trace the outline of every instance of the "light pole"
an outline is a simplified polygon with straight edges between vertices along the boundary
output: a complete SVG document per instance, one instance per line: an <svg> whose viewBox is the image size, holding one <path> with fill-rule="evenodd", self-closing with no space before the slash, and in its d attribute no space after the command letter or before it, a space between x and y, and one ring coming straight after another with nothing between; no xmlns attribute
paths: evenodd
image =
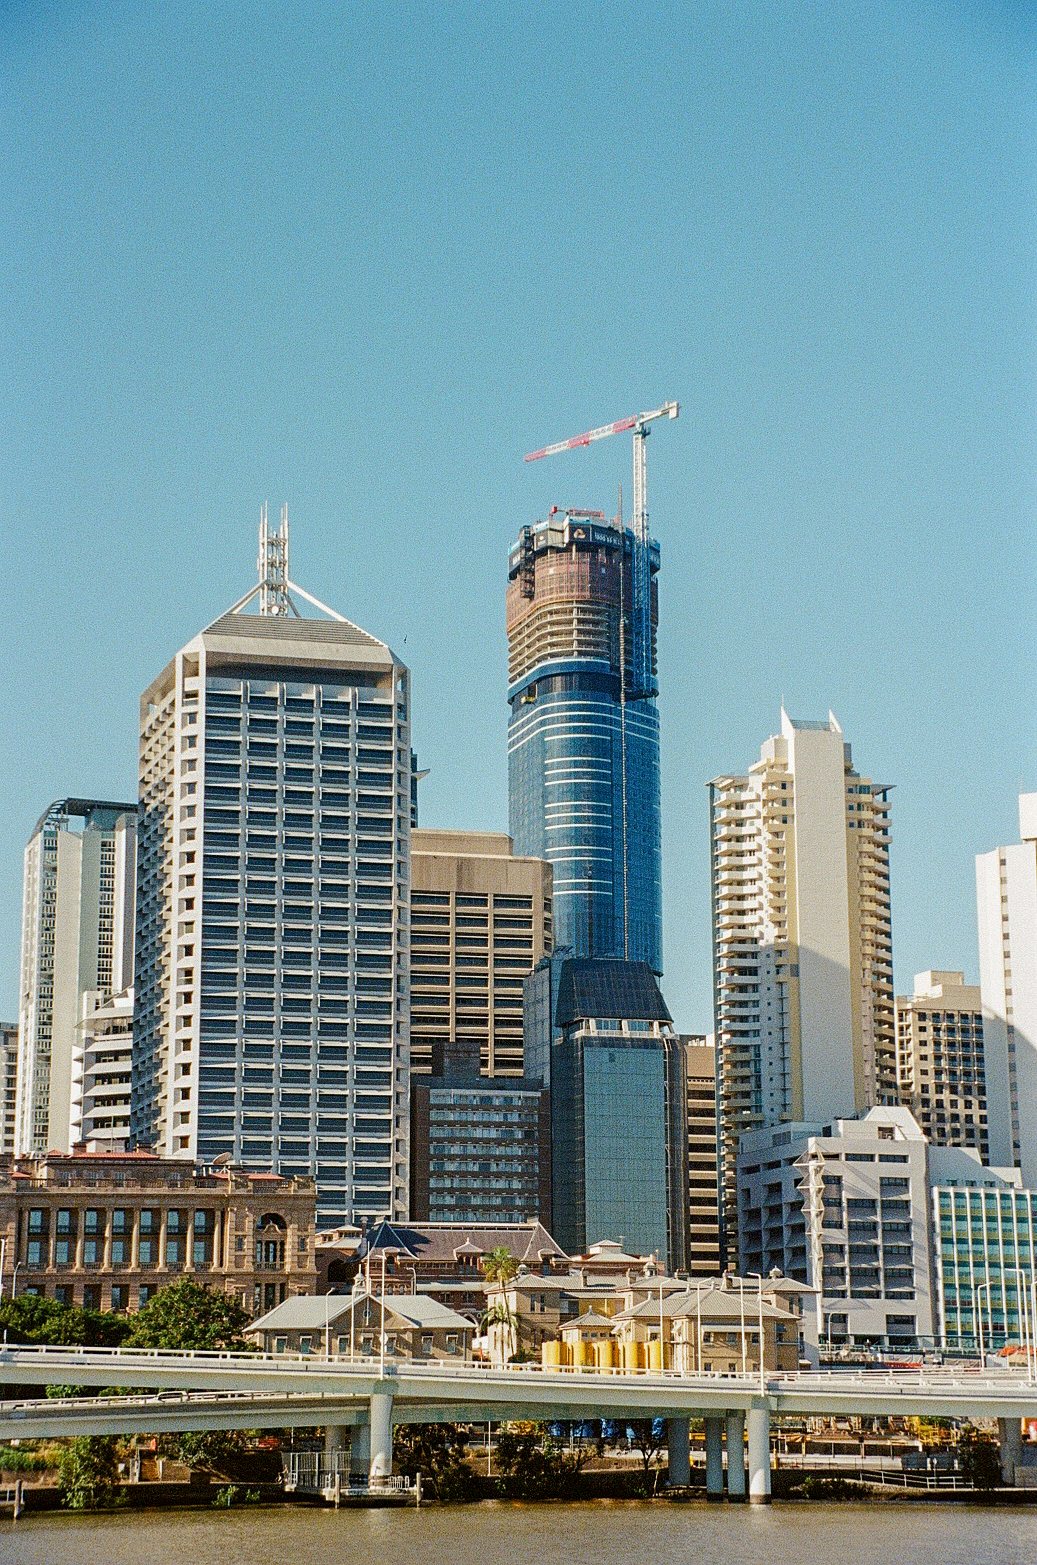
<svg viewBox="0 0 1037 1565"><path fill-rule="evenodd" d="M384 1378L385 1368L385 1353L386 1345L385 1322L386 1259L386 1252L383 1247L381 1258L382 1278L380 1309L380 1321L381 1325L380 1340L380 1377Z"/></svg>
<svg viewBox="0 0 1037 1565"><path fill-rule="evenodd" d="M660 1373L665 1369L664 1326L664 1300L663 1295L664 1281L660 1276L659 1287L659 1311Z"/></svg>
<svg viewBox="0 0 1037 1565"><path fill-rule="evenodd" d="M764 1357L764 1324L763 1301L763 1275L749 1273L748 1277L757 1280L759 1285L758 1293L759 1313L759 1337L758 1341L759 1359L760 1388L762 1393L766 1393L766 1379Z"/></svg>
<svg viewBox="0 0 1037 1565"><path fill-rule="evenodd" d="M738 1277L740 1297L740 1329L742 1372L743 1378L747 1373L747 1361L745 1332L744 1277Z"/></svg>
<svg viewBox="0 0 1037 1565"><path fill-rule="evenodd" d="M982 1314L979 1304L979 1296L986 1289L988 1296L988 1309L990 1304L989 1298L990 1280L974 1285L973 1296L980 1363L981 1370L985 1368L985 1357Z"/></svg>
<svg viewBox="0 0 1037 1565"><path fill-rule="evenodd" d="M1022 1343L1026 1354L1028 1380L1032 1379L1033 1367L1032 1363L1034 1342L1031 1318L1026 1299L1027 1291L1024 1280L1025 1274L1021 1268L1007 1268L1004 1275L1015 1277L1017 1285L1017 1310L1020 1322ZM1007 1294L1005 1296L1007 1317Z"/></svg>

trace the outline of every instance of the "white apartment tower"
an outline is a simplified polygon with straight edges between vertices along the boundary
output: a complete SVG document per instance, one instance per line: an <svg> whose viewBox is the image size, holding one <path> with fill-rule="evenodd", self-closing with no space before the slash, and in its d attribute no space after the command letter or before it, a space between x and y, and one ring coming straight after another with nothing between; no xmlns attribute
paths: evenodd
<svg viewBox="0 0 1037 1565"><path fill-rule="evenodd" d="M894 1102L896 1086L889 880L889 787L859 775L834 715L822 722L792 720L782 711L780 733L762 745L760 760L744 775L720 776L710 784L715 1022L718 1086L718 1152L722 1174L725 1242L732 1253L737 1222L735 1175L739 1139L749 1131L781 1124L852 1116L875 1102Z"/></svg>
<svg viewBox="0 0 1037 1565"><path fill-rule="evenodd" d="M1020 843L977 856L976 865L981 997L982 1001L989 1151L991 1165L1020 1168L1025 1187L1037 1188L1037 792L1019 796Z"/></svg>
<svg viewBox="0 0 1037 1565"><path fill-rule="evenodd" d="M141 700L139 890L132 1132L135 1143L190 1160L232 1159L254 1169L316 1176L321 1227L383 1215L406 1216L408 1193L408 999L411 766L408 671L387 647L288 580L288 525L283 514L279 531L261 523L258 586L183 648L148 688Z"/></svg>
<svg viewBox="0 0 1037 1565"><path fill-rule="evenodd" d="M79 799L63 799L50 806L35 826L25 850L20 992L16 1148L19 1154L70 1150L73 1061L86 996L93 991L104 997L132 983L136 805Z"/></svg>

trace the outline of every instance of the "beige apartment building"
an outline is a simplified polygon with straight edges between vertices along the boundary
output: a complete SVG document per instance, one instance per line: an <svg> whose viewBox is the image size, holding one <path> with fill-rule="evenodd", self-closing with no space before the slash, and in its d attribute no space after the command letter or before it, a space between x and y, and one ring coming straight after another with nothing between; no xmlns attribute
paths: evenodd
<svg viewBox="0 0 1037 1565"><path fill-rule="evenodd" d="M515 856L510 838L503 834L417 829L411 833L411 1069L438 1077L523 1076L523 979L552 948L551 866L542 860Z"/></svg>
<svg viewBox="0 0 1037 1565"><path fill-rule="evenodd" d="M745 774L718 776L710 785L711 811L715 1034L718 1056L719 1142L726 1246L731 1255L737 1226L735 1170L739 1139L749 1131L786 1122L819 1121L856 1114L872 1103L896 1101L896 1070L889 875L889 785L872 781L854 768L850 749L833 714L825 721L794 721L782 710L780 733L764 742L759 760Z"/></svg>
<svg viewBox="0 0 1037 1565"><path fill-rule="evenodd" d="M703 1037L682 1039L685 1075L688 1192L687 1207L686 1269L692 1277L714 1277L720 1264L720 1239L718 1201L716 1086L715 1075L716 1050Z"/></svg>
<svg viewBox="0 0 1037 1565"><path fill-rule="evenodd" d="M990 1159L985 1084L983 1021L980 986L965 984L963 972L931 970L914 976L914 995L896 998L896 1035L898 1084L901 1102L909 1108L932 1145L974 1147L985 1164Z"/></svg>
<svg viewBox="0 0 1037 1565"><path fill-rule="evenodd" d="M182 1277L223 1289L254 1314L269 1309L293 1295L315 1289L315 1186L312 1178L290 1178L227 1167L205 1169L140 1151L0 1158L0 1294L36 1294L81 1308L117 1312L136 1311L163 1287Z"/></svg>

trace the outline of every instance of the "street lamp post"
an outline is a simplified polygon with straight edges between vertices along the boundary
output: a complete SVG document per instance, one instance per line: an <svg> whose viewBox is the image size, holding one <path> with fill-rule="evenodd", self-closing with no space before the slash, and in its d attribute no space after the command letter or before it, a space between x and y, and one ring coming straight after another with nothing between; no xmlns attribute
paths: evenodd
<svg viewBox="0 0 1037 1565"><path fill-rule="evenodd" d="M743 1378L747 1373L747 1361L745 1329L744 1284L745 1280L742 1276L738 1278L740 1297L740 1329L742 1372Z"/></svg>
<svg viewBox="0 0 1037 1565"><path fill-rule="evenodd" d="M385 1368L386 1335L385 1330L385 1301L386 1279L386 1252L383 1247L381 1259L382 1279L380 1318L381 1327L380 1338L380 1376L384 1378Z"/></svg>
<svg viewBox="0 0 1037 1565"><path fill-rule="evenodd" d="M990 1307L989 1292L991 1284L989 1280L974 1285L973 1296L980 1365L981 1369L985 1368L985 1356L982 1314L979 1303L979 1296L986 1289L988 1296L988 1308Z"/></svg>
<svg viewBox="0 0 1037 1565"><path fill-rule="evenodd" d="M766 1393L766 1379L764 1357L764 1324L763 1301L763 1275L750 1273L747 1276L758 1281L758 1310L759 1334L758 1343L760 1386L761 1392Z"/></svg>
<svg viewBox="0 0 1037 1565"><path fill-rule="evenodd" d="M1022 1343L1026 1356L1028 1379L1033 1380L1033 1362L1034 1340L1033 1325L1027 1299L1027 1289L1025 1285L1025 1274L1021 1268L1008 1268L1005 1272L1005 1276L1014 1276L1017 1284L1017 1310L1020 1322ZM1006 1311L1007 1317L1007 1295L1005 1295Z"/></svg>

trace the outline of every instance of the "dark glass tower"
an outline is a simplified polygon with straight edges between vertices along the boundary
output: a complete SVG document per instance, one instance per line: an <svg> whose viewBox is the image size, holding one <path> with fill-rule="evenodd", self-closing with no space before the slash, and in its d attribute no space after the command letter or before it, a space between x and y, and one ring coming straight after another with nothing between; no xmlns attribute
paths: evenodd
<svg viewBox="0 0 1037 1565"><path fill-rule="evenodd" d="M585 957L602 956L646 962L657 973L662 972L659 731L654 679L658 546L648 546L651 587L651 680L635 680L635 648L632 630L634 537L629 529L607 521L603 513L554 509L545 521L524 529L510 553L507 604L509 651L509 778L510 832L516 853L546 859L553 865L555 943Z"/></svg>

